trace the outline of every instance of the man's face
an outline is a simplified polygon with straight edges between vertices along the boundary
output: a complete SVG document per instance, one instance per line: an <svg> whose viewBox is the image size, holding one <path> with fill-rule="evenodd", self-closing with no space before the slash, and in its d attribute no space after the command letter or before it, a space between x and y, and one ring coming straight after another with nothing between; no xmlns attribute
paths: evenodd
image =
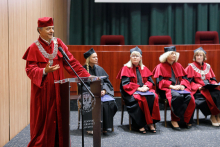
<svg viewBox="0 0 220 147"><path fill-rule="evenodd" d="M54 30L54 26L48 26L46 27L41 28L43 29L39 29L40 36L44 39L48 41L50 41L53 37Z"/></svg>

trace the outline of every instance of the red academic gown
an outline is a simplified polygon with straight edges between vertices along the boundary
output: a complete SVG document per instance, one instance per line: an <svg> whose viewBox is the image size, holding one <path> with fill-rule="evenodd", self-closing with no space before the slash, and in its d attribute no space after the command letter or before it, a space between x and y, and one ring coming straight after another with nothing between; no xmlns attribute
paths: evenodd
<svg viewBox="0 0 220 147"><path fill-rule="evenodd" d="M134 93L140 85L137 84L136 68L134 65L133 68L129 68L126 66L124 66L119 72L116 78L122 80L122 77L128 77L130 80L131 81L127 84L122 86L123 90L122 88L122 95L124 91L125 92L131 97L128 96L128 98L131 98L132 95L136 101L137 101L139 106L144 114L146 123L148 124L152 124L153 122L153 120L155 120L154 122L160 121L160 113L159 109L158 96L153 88L153 83L148 80L148 78L152 76L152 74L150 70L146 67L145 66L143 70L141 70L140 66L138 67L142 78L142 82L143 84L148 86L149 87L149 91L154 93L155 97L153 104L152 114L150 114L148 103L145 96L142 96L138 94L134 94ZM130 106L129 101L127 98L124 98L126 105L128 105L129 108L134 106ZM133 117L139 117L141 116L136 113L134 114L137 115ZM137 119L133 118L133 119L137 121ZM135 112L137 112L136 109ZM133 116L132 114L131 116Z"/></svg>
<svg viewBox="0 0 220 147"><path fill-rule="evenodd" d="M171 94L171 89L169 89L169 86L173 84L172 83L170 80L170 79L172 75L171 70L171 66L172 68L173 70L176 78L178 78L180 85L184 85L186 87L185 90L190 92L191 88L190 84L188 80L183 78L185 75L186 77L186 73L184 69L180 63L175 62L171 65L167 62L164 63L161 63L157 65L153 71L154 77L155 78L163 77L163 79L159 81L159 82L157 85L159 89L165 91L166 98L168 99L169 105L171 109L171 120L176 121L180 121L180 118L175 115L172 111L171 104L172 95ZM192 115L193 115L195 107L195 101L193 96L191 93L191 99L188 105L184 114L184 121L188 124L190 120Z"/></svg>
<svg viewBox="0 0 220 147"><path fill-rule="evenodd" d="M199 87L203 87L205 84L203 80L201 78L201 74L195 71L191 65L189 65L186 69L187 74L188 72L188 78L192 78L194 79L191 83L192 90L191 91L193 95L196 93L199 88ZM216 115L220 113L220 110L219 110L214 102L209 90L207 89L202 89L204 90L200 90L200 92L206 99L207 104L211 112L211 114ZM215 75L211 67L210 68L209 73L205 74L205 80L209 80L207 81L212 84L216 84L217 82L213 79L215 79ZM206 70L207 66L207 62L206 64L204 61L202 66L198 63L196 62L191 63L194 64L197 68L201 70L201 69ZM220 90L218 89L216 88L216 90Z"/></svg>
<svg viewBox="0 0 220 147"><path fill-rule="evenodd" d="M43 77L43 70L46 66L49 60L49 59L45 58L38 48L34 42L27 50L22 58L26 61L26 72L28 76L31 80L31 90L30 113L30 128L31 140L28 146L31 147L54 147L55 141L56 125L58 129L59 142L59 146L61 147L63 146L62 117L60 109L60 97L59 92L60 94L59 84L54 84L54 80L59 80L64 79L63 67L72 75L70 76L76 77L69 66L64 62L62 54L58 51L57 56L53 60L53 65L59 64L60 68L53 72L49 73ZM90 76L90 75L73 56L68 50L67 46L58 38L57 39L58 43L58 47L62 47L66 53L70 60L69 61L71 65L75 70L81 77L86 77ZM39 37L38 41L39 41L47 53L52 53L54 48L54 44L53 40L49 45Z"/></svg>

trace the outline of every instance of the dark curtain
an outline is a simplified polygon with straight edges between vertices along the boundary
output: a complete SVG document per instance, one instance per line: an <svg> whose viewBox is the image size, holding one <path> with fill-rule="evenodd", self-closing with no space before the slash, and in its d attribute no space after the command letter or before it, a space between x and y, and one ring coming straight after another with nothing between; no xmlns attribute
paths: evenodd
<svg viewBox="0 0 220 147"><path fill-rule="evenodd" d="M220 34L219 20L220 22L220 4L200 4L184 3L180 4L164 3L160 3L155 4L151 3L94 3L94 0L72 0L71 3L70 13L69 44L72 45L100 45L100 39L102 35L123 35L125 38L125 45L147 45L150 36L159 35L170 35L172 39L173 44L195 44L195 35L196 31L216 31Z"/></svg>

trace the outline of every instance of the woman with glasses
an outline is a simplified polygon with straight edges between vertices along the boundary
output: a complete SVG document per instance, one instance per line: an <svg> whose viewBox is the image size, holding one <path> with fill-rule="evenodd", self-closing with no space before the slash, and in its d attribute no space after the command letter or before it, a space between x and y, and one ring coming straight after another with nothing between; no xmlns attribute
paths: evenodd
<svg viewBox="0 0 220 147"><path fill-rule="evenodd" d="M188 72L188 78L190 79L191 83L192 90L191 90L195 98L195 101L197 106L202 112L205 116L210 115L211 115L210 120L213 126L219 126L220 124L220 92L218 88L216 87L218 86L217 81L215 77L215 75L211 67L208 63L204 62L206 59L206 51L204 51L202 47L198 48L199 49L194 50L193 63L189 64L189 65L186 69L187 74ZM205 85L210 85L210 87L206 87Z"/></svg>
<svg viewBox="0 0 220 147"><path fill-rule="evenodd" d="M146 132L145 128L148 128L149 132L156 133L156 130L153 124L159 121L160 121L160 114L158 100L158 96L152 88L153 88L154 83L151 77L152 75L151 71L146 67L143 65L142 60L142 52L140 48L136 47L130 50L130 61L124 65L117 75L117 79L121 79L121 83L120 88L122 97L126 105L127 110L132 119L132 127L137 129L141 133L146 134Z"/></svg>

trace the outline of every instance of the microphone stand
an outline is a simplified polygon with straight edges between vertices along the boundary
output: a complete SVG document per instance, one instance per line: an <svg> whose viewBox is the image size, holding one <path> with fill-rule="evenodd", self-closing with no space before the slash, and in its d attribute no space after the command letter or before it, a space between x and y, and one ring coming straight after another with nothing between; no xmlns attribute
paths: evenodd
<svg viewBox="0 0 220 147"><path fill-rule="evenodd" d="M64 54L63 57L64 58L66 62L75 74L82 84L81 85L81 91L82 93L82 86L86 86L85 87L92 97L95 98L95 97L92 92L91 92L83 81L72 67L66 58ZM83 94L81 93L81 105L82 103L81 107L82 121L82 147L84 147L84 119L83 114L84 116L83 105Z"/></svg>

